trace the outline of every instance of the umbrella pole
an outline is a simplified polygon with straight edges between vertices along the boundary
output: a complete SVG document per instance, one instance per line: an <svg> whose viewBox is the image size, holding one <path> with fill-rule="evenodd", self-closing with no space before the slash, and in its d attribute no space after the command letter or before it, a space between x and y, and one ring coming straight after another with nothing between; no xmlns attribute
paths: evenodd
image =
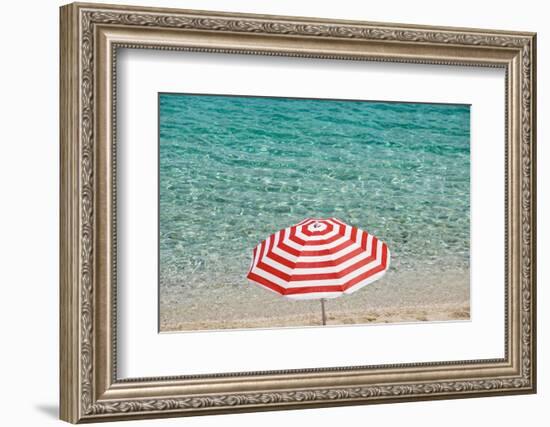
<svg viewBox="0 0 550 427"><path fill-rule="evenodd" d="M325 299L323 298L321 298L321 304L322 320L322 324L323 326L326 325L326 321L325 304Z"/></svg>

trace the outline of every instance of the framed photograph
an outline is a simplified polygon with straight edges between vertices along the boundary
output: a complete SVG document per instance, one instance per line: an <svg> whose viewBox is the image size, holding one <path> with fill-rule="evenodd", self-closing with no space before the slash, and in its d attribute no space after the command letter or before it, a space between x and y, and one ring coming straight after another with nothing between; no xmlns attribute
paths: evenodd
<svg viewBox="0 0 550 427"><path fill-rule="evenodd" d="M60 353L61 419L74 423L85 422L528 393L536 392L536 311L535 34L531 33L89 4L70 4L61 8L60 132L61 136L61 214Z"/></svg>

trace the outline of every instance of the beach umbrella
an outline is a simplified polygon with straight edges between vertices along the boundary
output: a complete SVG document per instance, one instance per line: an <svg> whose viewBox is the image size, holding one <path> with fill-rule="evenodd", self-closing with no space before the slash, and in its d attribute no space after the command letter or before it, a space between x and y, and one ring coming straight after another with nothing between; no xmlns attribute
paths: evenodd
<svg viewBox="0 0 550 427"><path fill-rule="evenodd" d="M326 324L324 301L330 298L335 298L345 294L350 294L382 277L390 266L390 252L386 244L373 235L334 218L321 219L317 218L307 218L299 223L274 233L254 248L252 261L247 276L250 281L283 297L299 300L312 299L321 299L322 323Z"/></svg>

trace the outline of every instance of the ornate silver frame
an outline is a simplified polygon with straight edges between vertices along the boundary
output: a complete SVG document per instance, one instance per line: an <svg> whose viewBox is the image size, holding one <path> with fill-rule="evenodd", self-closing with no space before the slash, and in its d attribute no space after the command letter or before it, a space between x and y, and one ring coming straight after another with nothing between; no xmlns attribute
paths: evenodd
<svg viewBox="0 0 550 427"><path fill-rule="evenodd" d="M60 418L73 423L82 422L297 408L528 393L536 392L535 287L536 276L535 69L536 36L532 33L345 21L89 4L70 4L61 8L60 136L61 140L60 299ZM506 69L506 175L505 239L506 243L506 326L504 359L243 373L166 378L116 379L116 220L115 151L116 53L118 47L161 49L360 60L500 67Z"/></svg>

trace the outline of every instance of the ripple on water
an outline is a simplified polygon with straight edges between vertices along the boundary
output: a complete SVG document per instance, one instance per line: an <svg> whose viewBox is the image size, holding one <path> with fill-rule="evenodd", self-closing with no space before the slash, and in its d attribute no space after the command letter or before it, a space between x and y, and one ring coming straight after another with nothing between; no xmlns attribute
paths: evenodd
<svg viewBox="0 0 550 427"><path fill-rule="evenodd" d="M163 94L160 99L160 274L162 286L175 287L181 292L194 292L205 287L240 286L244 285L252 248L270 234L310 216L322 217L336 216L385 240L392 250L392 269L419 269L436 272L443 266L467 270L469 266L470 198L469 108L465 106L237 97L173 95Z"/></svg>

